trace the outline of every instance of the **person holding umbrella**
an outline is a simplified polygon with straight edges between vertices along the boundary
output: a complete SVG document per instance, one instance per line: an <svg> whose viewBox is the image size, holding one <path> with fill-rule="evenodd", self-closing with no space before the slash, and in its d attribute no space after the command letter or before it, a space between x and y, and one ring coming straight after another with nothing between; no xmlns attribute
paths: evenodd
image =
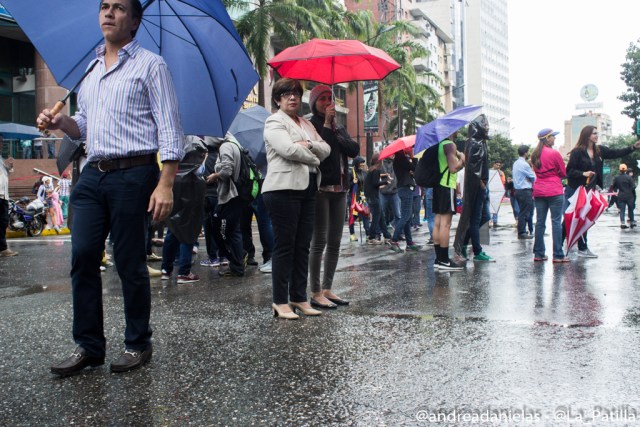
<svg viewBox="0 0 640 427"><path fill-rule="evenodd" d="M588 125L583 128L576 144L573 149L569 152L569 160L567 164L567 185L564 191L564 199L563 212L567 210L570 198L580 186L585 186L586 189L594 189L596 186L603 187L603 160L608 159L621 158L640 148L640 139L629 147L618 149L613 149L603 145L598 145L598 132L596 126ZM588 247L586 231L578 240L578 256L586 258L598 258Z"/></svg>
<svg viewBox="0 0 640 427"><path fill-rule="evenodd" d="M319 163L330 155L331 148L319 135L312 123L297 114L300 107L303 90L299 81L283 77L275 83L272 90L272 104L279 110L266 120L264 135L268 167L262 190L264 201L271 218L275 242L272 260L273 313L275 317L291 320L299 318L293 310L297 309L307 316L316 316L323 313L311 307L307 299L307 279L309 268L309 251L315 219L316 194L322 181Z"/></svg>
<svg viewBox="0 0 640 427"><path fill-rule="evenodd" d="M71 117L45 109L38 116L37 125L61 130L73 139L83 138L87 143L87 164L72 192L70 202L74 212L72 232L72 252L73 336L78 347L69 357L51 367L52 372L61 376L73 375L87 367L95 367L104 364L106 345L103 327L102 284L99 267L106 238L110 231L113 237L115 263L122 282L126 325L124 350L111 365L112 372L126 372L140 367L152 359L152 351L150 319L151 297L145 242L149 212L153 212L153 221L162 221L171 213L173 205L172 187L179 160L183 157L184 139L173 81L164 60L141 47L134 38L142 19L143 10L139 0L102 0L99 9L99 22L104 41L97 49L97 56L78 93L78 111ZM163 167L160 179L157 157L159 151Z"/></svg>
<svg viewBox="0 0 640 427"><path fill-rule="evenodd" d="M346 195L351 183L347 158L359 156L360 145L351 138L344 128L335 126L335 107L330 86L324 85L317 85L310 91L309 102L312 113L311 122L318 133L331 149L329 156L320 163L321 179L319 190L316 197L315 216L309 262L309 277L311 288L311 306L318 308L335 308L339 305L349 305L348 301L342 299L332 292L333 279L339 257L346 205ZM324 252L324 273L322 279L320 273L323 256Z"/></svg>

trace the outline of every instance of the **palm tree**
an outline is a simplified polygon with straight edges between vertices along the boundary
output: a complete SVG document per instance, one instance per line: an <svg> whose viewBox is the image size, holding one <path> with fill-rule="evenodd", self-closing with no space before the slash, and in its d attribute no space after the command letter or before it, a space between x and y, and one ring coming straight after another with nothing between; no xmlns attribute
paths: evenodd
<svg viewBox="0 0 640 427"><path fill-rule="evenodd" d="M270 55L270 48L273 43L282 49L302 43L312 38L341 38L352 35L357 35L367 30L371 24L371 15L366 12L350 12L332 0L300 0L293 2L286 0L256 0L257 3L250 0L224 0L227 9L244 12L235 22L235 26L246 47L249 54L254 59L254 65L260 77L258 85L258 101L260 105L265 105L263 79L267 76L268 70L267 62Z"/></svg>

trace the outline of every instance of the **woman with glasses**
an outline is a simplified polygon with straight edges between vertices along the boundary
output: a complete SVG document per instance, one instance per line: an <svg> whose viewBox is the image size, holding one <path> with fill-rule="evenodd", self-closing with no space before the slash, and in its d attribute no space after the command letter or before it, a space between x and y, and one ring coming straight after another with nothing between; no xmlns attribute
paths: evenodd
<svg viewBox="0 0 640 427"><path fill-rule="evenodd" d="M564 200L563 213L569 207L569 199L582 184L587 189L592 189L597 187L603 188L603 160L608 159L621 158L640 148L640 140L636 141L633 145L620 149L613 149L603 145L598 145L598 132L595 126L589 125L582 128L578 141L574 147L569 153L569 160L567 166L567 184L564 194ZM588 247L586 231L578 241L578 256L586 258L598 258Z"/></svg>
<svg viewBox="0 0 640 427"><path fill-rule="evenodd" d="M303 91L299 81L283 77L275 83L272 92L272 104L279 110L266 120L264 135L268 169L262 189L263 198L271 219L274 233L274 248L272 259L273 315L285 319L297 319L296 308L309 317L320 315L321 311L313 309L309 304L306 293L310 244L312 236L315 217L316 194L321 181L320 162L330 155L331 148L320 136L311 122L298 115Z"/></svg>

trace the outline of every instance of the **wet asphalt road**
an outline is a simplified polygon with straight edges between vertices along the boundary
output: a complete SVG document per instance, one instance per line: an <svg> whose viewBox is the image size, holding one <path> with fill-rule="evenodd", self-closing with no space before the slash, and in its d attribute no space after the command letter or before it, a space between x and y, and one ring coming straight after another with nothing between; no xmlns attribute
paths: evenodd
<svg viewBox="0 0 640 427"><path fill-rule="evenodd" d="M216 269L194 266L202 281L182 286L152 278L154 343L154 361L140 370L125 374L111 374L107 365L63 380L50 374L47 366L69 354L75 347L71 338L71 299L68 275L70 246L69 236L12 240L9 245L21 255L0 261L0 426L70 425L357 426L491 425L640 425L640 292L638 283L640 230L620 230L616 215L606 214L589 234L591 248L600 259L578 259L574 252L569 264L532 263L532 241L517 241L514 228L504 226L490 231L491 243L484 250L497 259L497 263L470 263L466 272L433 272L434 249L428 247L418 254L395 254L383 248L350 243L346 232L335 282L335 292L353 302L349 307L327 312L318 318L283 321L270 316L270 276L253 269L242 279L219 279ZM109 343L107 362L122 349L124 323L118 277L113 267L104 273L105 333ZM513 223L507 207L501 211L501 223ZM428 234L420 231L415 240L424 244Z"/></svg>

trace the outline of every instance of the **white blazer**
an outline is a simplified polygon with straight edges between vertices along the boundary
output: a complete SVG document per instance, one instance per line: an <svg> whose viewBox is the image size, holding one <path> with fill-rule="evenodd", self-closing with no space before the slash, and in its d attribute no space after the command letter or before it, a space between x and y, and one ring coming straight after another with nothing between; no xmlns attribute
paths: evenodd
<svg viewBox="0 0 640 427"><path fill-rule="evenodd" d="M317 184L320 185L321 175L318 167L321 161L329 156L331 148L320 136L315 129L312 123L302 117L298 117L300 125L280 109L266 120L264 134L268 170L262 188L262 192L281 190L305 190L309 184L309 172L317 173ZM311 140L312 146L311 150L295 141Z"/></svg>

